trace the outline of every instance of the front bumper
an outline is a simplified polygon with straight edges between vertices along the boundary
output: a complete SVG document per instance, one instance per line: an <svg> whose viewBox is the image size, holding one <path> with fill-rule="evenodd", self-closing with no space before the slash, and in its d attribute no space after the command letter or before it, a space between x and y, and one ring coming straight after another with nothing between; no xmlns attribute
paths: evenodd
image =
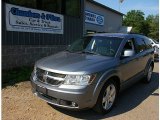
<svg viewBox="0 0 160 120"><path fill-rule="evenodd" d="M54 105L60 107L71 109L79 109L90 108L94 106L95 102L95 100L91 98L93 98L93 93L95 86L96 85L82 86L65 85L55 86L50 86L40 82L36 81L33 81L31 78L32 91L35 95L49 103Z"/></svg>

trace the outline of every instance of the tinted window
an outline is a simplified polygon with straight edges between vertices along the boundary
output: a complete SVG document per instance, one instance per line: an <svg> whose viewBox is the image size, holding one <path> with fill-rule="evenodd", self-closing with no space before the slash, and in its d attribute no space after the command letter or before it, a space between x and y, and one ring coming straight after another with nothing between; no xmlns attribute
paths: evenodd
<svg viewBox="0 0 160 120"><path fill-rule="evenodd" d="M36 0L8 0L9 3L21 6L24 6L30 8L36 8Z"/></svg>
<svg viewBox="0 0 160 120"><path fill-rule="evenodd" d="M146 48L146 46L143 39L141 38L136 38L136 48L137 52L143 52Z"/></svg>
<svg viewBox="0 0 160 120"><path fill-rule="evenodd" d="M63 14L71 16L78 17L80 16L81 7L80 6L81 1L79 0L7 0L7 4L8 3L20 6L24 6L24 7L37 9L51 12L56 13Z"/></svg>
<svg viewBox="0 0 160 120"><path fill-rule="evenodd" d="M66 2L65 11L66 15L74 16L78 16L76 17L80 16L80 0L66 0Z"/></svg>
<svg viewBox="0 0 160 120"><path fill-rule="evenodd" d="M60 0L8 0L8 3L15 4L15 5L24 6L24 7L38 9L51 12L60 13L61 13L61 7L62 1Z"/></svg>
<svg viewBox="0 0 160 120"><path fill-rule="evenodd" d="M144 38L144 41L146 45L147 50L148 49L152 48L151 42L148 38Z"/></svg>
<svg viewBox="0 0 160 120"><path fill-rule="evenodd" d="M130 49L130 50L135 48L134 43L134 39L132 38L133 39L129 39L126 44L125 43L124 49Z"/></svg>
<svg viewBox="0 0 160 120"><path fill-rule="evenodd" d="M153 43L159 44L159 42L153 39L151 39L155 42Z"/></svg>
<svg viewBox="0 0 160 120"><path fill-rule="evenodd" d="M41 8L40 9L51 12L57 13L61 13L61 2L63 1L59 0L40 0L42 1ZM40 3L39 1L38 3Z"/></svg>

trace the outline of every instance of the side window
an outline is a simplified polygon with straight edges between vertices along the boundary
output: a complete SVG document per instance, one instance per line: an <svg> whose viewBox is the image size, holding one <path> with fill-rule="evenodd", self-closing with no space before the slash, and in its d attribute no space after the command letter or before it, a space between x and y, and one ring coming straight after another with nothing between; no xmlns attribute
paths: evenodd
<svg viewBox="0 0 160 120"><path fill-rule="evenodd" d="M137 53L142 52L146 49L146 46L144 40L141 38L137 38L136 41L136 47Z"/></svg>
<svg viewBox="0 0 160 120"><path fill-rule="evenodd" d="M134 38L130 39L126 42L126 43L124 47L122 52L122 56L129 57L129 56L133 56L136 52L135 53L136 48L135 50L135 45Z"/></svg>
<svg viewBox="0 0 160 120"><path fill-rule="evenodd" d="M151 49L152 48L152 44L150 40L148 38L144 38L144 43L145 41L146 47L147 49Z"/></svg>

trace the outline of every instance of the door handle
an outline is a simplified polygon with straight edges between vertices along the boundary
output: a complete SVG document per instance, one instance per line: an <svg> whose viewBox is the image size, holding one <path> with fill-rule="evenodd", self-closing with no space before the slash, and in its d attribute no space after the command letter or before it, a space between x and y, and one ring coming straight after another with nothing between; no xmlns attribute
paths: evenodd
<svg viewBox="0 0 160 120"><path fill-rule="evenodd" d="M144 53L143 57L147 56L148 54L149 53L145 54Z"/></svg>
<svg viewBox="0 0 160 120"><path fill-rule="evenodd" d="M123 61L120 63L125 64L126 64L134 60L126 60L128 61Z"/></svg>

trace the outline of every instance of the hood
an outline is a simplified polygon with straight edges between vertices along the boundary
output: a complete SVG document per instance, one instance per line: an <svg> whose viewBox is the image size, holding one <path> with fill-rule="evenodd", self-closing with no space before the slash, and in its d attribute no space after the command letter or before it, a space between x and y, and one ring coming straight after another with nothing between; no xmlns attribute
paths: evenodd
<svg viewBox="0 0 160 120"><path fill-rule="evenodd" d="M76 73L74 74L82 74L93 73L100 70L104 68L104 65L109 67L110 65L111 67L111 62L114 62L114 59L116 58L103 56L98 55L94 55L81 53L74 53L64 52L60 52L60 53L44 58L36 62L36 66L43 69L54 72L70 74Z"/></svg>

